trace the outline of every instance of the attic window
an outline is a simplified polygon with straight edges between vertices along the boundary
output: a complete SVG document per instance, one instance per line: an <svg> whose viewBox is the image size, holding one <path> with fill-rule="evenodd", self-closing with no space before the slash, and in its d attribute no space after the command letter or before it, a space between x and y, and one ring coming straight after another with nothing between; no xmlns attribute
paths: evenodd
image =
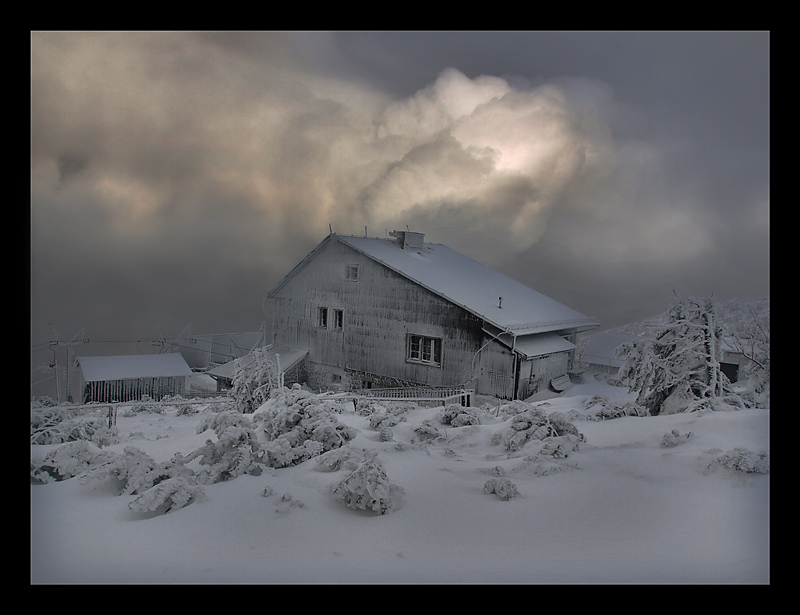
<svg viewBox="0 0 800 615"><path fill-rule="evenodd" d="M352 281L358 281L359 269L359 264L348 264L346 267L346 279Z"/></svg>
<svg viewBox="0 0 800 615"><path fill-rule="evenodd" d="M407 342L407 361L426 365L441 366L441 339L437 338L418 335L409 335Z"/></svg>

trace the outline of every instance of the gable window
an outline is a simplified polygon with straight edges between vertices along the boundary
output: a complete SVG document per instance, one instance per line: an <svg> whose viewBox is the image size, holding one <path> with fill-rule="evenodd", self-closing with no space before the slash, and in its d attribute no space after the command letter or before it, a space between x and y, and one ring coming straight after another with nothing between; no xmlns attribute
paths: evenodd
<svg viewBox="0 0 800 615"><path fill-rule="evenodd" d="M419 363L428 365L441 366L441 338L438 338L412 334L408 336L407 345L407 361L412 362Z"/></svg>
<svg viewBox="0 0 800 615"><path fill-rule="evenodd" d="M343 310L339 309L333 309L333 328L339 330L343 328Z"/></svg>
<svg viewBox="0 0 800 615"><path fill-rule="evenodd" d="M317 315L317 326L323 328L327 328L328 318L328 310L324 307L319 307Z"/></svg>
<svg viewBox="0 0 800 615"><path fill-rule="evenodd" d="M346 267L346 279L352 281L358 281L359 271L359 264L348 264Z"/></svg>

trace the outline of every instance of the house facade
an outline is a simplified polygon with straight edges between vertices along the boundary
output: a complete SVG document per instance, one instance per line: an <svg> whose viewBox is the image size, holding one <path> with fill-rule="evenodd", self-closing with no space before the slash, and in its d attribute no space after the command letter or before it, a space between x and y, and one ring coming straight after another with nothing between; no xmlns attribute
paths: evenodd
<svg viewBox="0 0 800 615"><path fill-rule="evenodd" d="M302 376L311 388L354 390L377 387L426 386L466 386L478 393L506 399L523 399L548 386L553 379L566 375L573 359L576 333L599 326L599 323L443 245L425 243L423 234L400 230L383 239L330 234L266 295L273 301L273 340L276 345L306 351Z"/></svg>

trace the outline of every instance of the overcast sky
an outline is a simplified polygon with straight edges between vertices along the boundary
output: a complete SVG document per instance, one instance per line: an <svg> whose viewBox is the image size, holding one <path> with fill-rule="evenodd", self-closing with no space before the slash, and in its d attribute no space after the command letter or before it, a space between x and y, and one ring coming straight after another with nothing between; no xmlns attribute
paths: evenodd
<svg viewBox="0 0 800 615"><path fill-rule="evenodd" d="M330 232L376 236L406 226L483 262L611 327L665 311L673 293L724 298L769 295L769 32L33 32L31 40L31 346L54 338L53 326L67 340L84 327L88 339L176 336L188 325L195 334L255 331L270 317L261 304L265 293Z"/></svg>

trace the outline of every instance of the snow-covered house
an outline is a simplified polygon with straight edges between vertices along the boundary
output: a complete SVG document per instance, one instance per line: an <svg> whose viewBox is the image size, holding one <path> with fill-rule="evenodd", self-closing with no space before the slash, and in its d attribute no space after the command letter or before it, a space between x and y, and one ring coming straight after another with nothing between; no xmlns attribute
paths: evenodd
<svg viewBox="0 0 800 615"><path fill-rule="evenodd" d="M307 351L304 362L306 382L315 389L417 386L466 386L478 393L509 399L523 399L549 386L554 379L564 379L573 359L577 332L600 326L598 322L441 244L425 243L423 233L395 230L386 238L353 237L331 233L266 294L273 302L273 340L276 345Z"/></svg>
<svg viewBox="0 0 800 615"><path fill-rule="evenodd" d="M264 347L267 357L279 371L284 374L285 382L300 382L304 377L302 362L308 352L303 349L292 348L277 346L273 344ZM253 351L241 357L213 367L204 372L216 381L218 393L232 388L235 373L237 366L247 368L254 360Z"/></svg>
<svg viewBox="0 0 800 615"><path fill-rule="evenodd" d="M148 355L88 356L78 358L77 363L81 373L81 386L83 402L122 402L141 399L145 395L156 401L167 395L183 395L186 389L186 379L193 373L180 352Z"/></svg>

